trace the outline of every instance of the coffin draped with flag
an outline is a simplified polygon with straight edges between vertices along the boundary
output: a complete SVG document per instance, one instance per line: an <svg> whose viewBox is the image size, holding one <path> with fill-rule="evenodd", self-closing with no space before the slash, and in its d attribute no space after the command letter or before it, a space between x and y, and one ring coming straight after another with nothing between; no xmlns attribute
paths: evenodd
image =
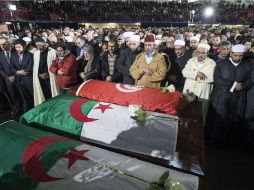
<svg viewBox="0 0 254 190"><path fill-rule="evenodd" d="M84 97L69 95L62 95L48 100L22 115L21 119L21 123L42 129L45 129L58 134L78 139L108 149L127 153L129 155L134 155L138 158L145 157L150 161L155 158L163 161L166 165L193 172L198 174L203 175L203 171L200 167L202 163L202 155L192 150L200 150L202 146L193 140L193 134L190 133L188 126L182 125L186 122L179 122L178 116L168 114L164 114L169 113L176 114L180 96L179 92L173 93L163 93L156 89L144 88L120 84L92 80L81 85L77 92L78 95L86 95ZM135 120L131 117L127 106L130 104L140 104L144 109L152 111L147 111L149 116L147 118L144 126L139 126ZM179 151L179 145L184 148ZM185 163L187 166L190 162L190 167L185 167ZM198 133L195 137L199 134L200 138L203 135ZM158 111L166 113L153 112L153 111ZM199 122L195 121L195 125Z"/></svg>
<svg viewBox="0 0 254 190"><path fill-rule="evenodd" d="M170 160L175 150L177 139L177 130L178 122L177 118L164 114L151 112L144 126L139 126L134 119L132 119L128 111L128 107L118 105L104 102L99 102L75 96L63 95L48 100L26 113L21 118L21 122L24 124L35 125L44 128L46 127L74 135L82 140L125 150L167 159Z"/></svg>
<svg viewBox="0 0 254 190"><path fill-rule="evenodd" d="M176 92L170 93L172 92L163 93L158 89L154 88L140 87L129 85L122 84L118 83L107 82L95 80L90 80L83 83L78 90L76 94L78 96L95 100L106 102L114 103L119 105L128 106L132 104L136 104L141 106L142 108L146 110L160 112L169 114L176 115L177 111L177 107L179 103L180 99L180 93Z"/></svg>
<svg viewBox="0 0 254 190"><path fill-rule="evenodd" d="M165 173L169 171L170 175L170 179L172 183L179 182L185 189L194 190L198 189L198 179L197 177L172 170L135 159L85 144L79 141L57 135L20 124L14 121L10 121L0 125L0 147L1 151L0 158L0 187L4 190L10 189L29 190L45 190L52 189L50 190L86 189L93 190L103 189L118 190L119 188L128 190L133 189L149 189L151 184L157 183Z"/></svg>

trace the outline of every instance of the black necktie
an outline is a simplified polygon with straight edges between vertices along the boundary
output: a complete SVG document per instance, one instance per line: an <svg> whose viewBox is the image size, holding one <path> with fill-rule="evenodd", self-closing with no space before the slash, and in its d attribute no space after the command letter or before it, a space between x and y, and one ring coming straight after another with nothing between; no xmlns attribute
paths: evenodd
<svg viewBox="0 0 254 190"><path fill-rule="evenodd" d="M22 63L22 57L23 56L19 55L19 64L21 67Z"/></svg>
<svg viewBox="0 0 254 190"><path fill-rule="evenodd" d="M10 58L10 53L8 52L6 52L7 60L9 64Z"/></svg>

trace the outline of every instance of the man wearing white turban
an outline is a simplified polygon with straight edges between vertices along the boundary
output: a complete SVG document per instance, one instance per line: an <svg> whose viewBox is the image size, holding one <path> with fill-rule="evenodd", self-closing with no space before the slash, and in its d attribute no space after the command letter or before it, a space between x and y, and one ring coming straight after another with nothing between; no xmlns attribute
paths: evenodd
<svg viewBox="0 0 254 190"><path fill-rule="evenodd" d="M142 48L140 46L140 36L138 35L131 35L129 41L129 47L123 50L122 51L117 63L117 67L120 73L122 73L123 77L123 83L126 84L134 85L135 83L135 81L130 74L129 70L137 56L138 55L142 52Z"/></svg>
<svg viewBox="0 0 254 190"><path fill-rule="evenodd" d="M186 79L184 86L183 92L186 93L187 91L192 92L197 96L202 99L204 99L209 100L213 85L213 75L216 64L213 60L207 57L210 46L207 44L199 44L196 53L196 57L190 59L187 63L182 71L183 75Z"/></svg>
<svg viewBox="0 0 254 190"><path fill-rule="evenodd" d="M211 100L211 104L209 112L207 121L207 125L205 129L205 135L207 143L214 143L226 146L233 146L238 145L242 142L243 126L244 115L246 107L246 98L247 90L252 87L252 83L250 77L251 69L251 65L246 63L242 61L246 49L244 45L239 44L234 46L233 46L230 54L230 58L228 58L217 64L214 74L214 81L215 87L212 93Z"/></svg>
<svg viewBox="0 0 254 190"><path fill-rule="evenodd" d="M188 93L188 91L192 93L198 97L201 101L202 102L203 118L203 124L205 124L206 117L208 109L209 101L210 97L213 87L213 78L214 70L216 65L215 61L214 61L208 57L208 54L210 47L208 44L199 44L196 51L196 55L195 57L190 59L185 66L182 72L184 77L186 78L183 91L184 93Z"/></svg>
<svg viewBox="0 0 254 190"><path fill-rule="evenodd" d="M187 53L191 58L193 55L193 54L197 48L200 41L200 38L197 36L192 36L190 39L190 46L188 50L186 51L186 55Z"/></svg>

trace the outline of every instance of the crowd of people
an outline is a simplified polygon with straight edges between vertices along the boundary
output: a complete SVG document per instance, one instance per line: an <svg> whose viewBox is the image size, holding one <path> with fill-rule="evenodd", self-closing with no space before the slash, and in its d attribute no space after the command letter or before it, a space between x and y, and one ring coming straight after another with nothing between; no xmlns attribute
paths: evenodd
<svg viewBox="0 0 254 190"><path fill-rule="evenodd" d="M241 142L248 144L253 143L254 132L254 104L253 100L254 92L254 30L247 28L238 29L201 27L187 28L110 28L95 28L91 26L75 30L68 27L47 29L33 29L26 27L22 29L17 25L17 31L2 32L0 38L0 45L1 49L0 56L0 109L4 109L4 104L8 102L13 115L25 112L44 101L60 94L65 94L70 88L90 79L156 88L160 88L170 84L174 85L177 91L186 94L193 93L202 102L202 106L204 118L206 142L221 145L235 145Z"/></svg>
<svg viewBox="0 0 254 190"><path fill-rule="evenodd" d="M105 21L109 22L130 21L134 22L141 21L186 22L190 21L197 22L208 22L208 21L216 23L252 23L254 20L254 4L239 4L220 1L220 2L211 5L215 8L215 14L208 19L205 15L205 8L210 5L206 1L201 2L185 3L153 1L78 1L59 1L54 1L16 1L17 11L13 12L13 19L34 20L47 20L56 21L60 20L80 22L87 21ZM2 14L1 15L2 19L12 19L10 13L7 2L2 2L0 6ZM194 15L192 12L194 9Z"/></svg>

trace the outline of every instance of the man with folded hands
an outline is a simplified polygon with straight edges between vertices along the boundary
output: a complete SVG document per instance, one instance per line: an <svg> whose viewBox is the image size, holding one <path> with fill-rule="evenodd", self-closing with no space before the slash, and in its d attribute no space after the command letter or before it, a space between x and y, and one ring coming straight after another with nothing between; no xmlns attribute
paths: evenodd
<svg viewBox="0 0 254 190"><path fill-rule="evenodd" d="M155 38L153 34L147 34L144 41L145 51L145 52L139 54L136 58L130 69L130 74L133 78L135 80L135 84L139 86L142 86L156 88L160 88L160 84L161 82L165 77L167 70L167 66L166 61L164 57L161 53L155 52L154 47Z"/></svg>
<svg viewBox="0 0 254 190"><path fill-rule="evenodd" d="M205 132L206 142L216 144L227 146L234 146L239 145L242 141L244 130L243 123L246 106L247 90L251 88L252 82L250 77L251 69L251 65L243 61L243 57L246 50L245 46L241 44L233 46L229 58L225 59L217 65L214 74L214 87L211 98L211 104L208 116L207 125Z"/></svg>

